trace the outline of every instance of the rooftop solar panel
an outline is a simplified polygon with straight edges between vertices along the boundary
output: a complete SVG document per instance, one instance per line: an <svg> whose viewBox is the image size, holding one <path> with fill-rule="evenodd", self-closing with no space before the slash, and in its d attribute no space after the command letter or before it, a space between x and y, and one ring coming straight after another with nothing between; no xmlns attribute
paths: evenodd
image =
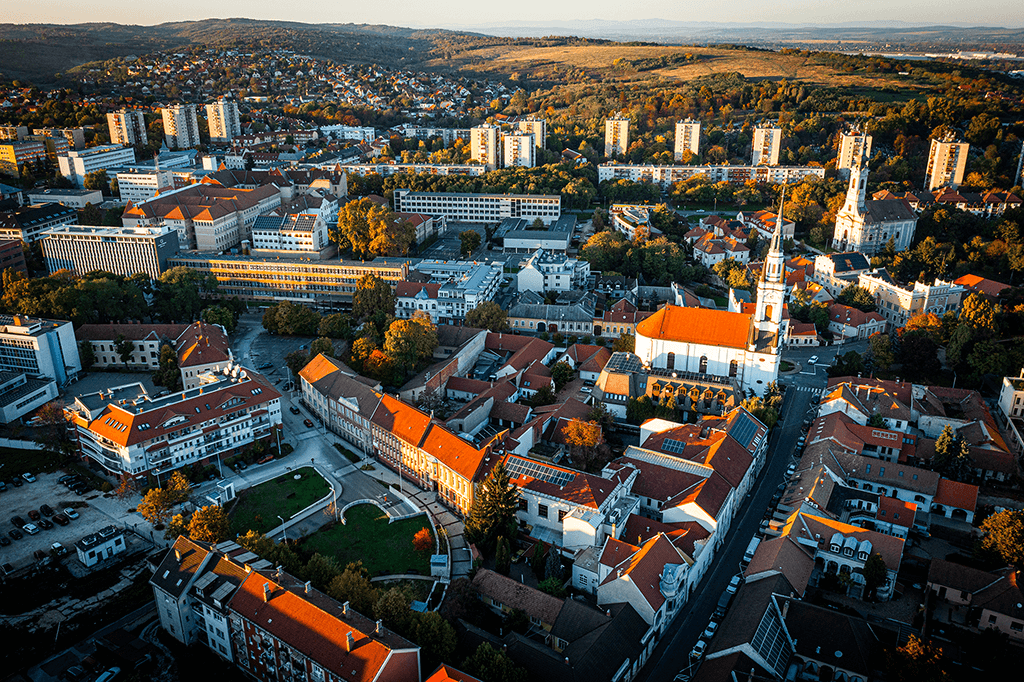
<svg viewBox="0 0 1024 682"><path fill-rule="evenodd" d="M518 457L509 457L506 468L513 477L526 476L559 486L563 486L573 481L577 475L570 472L548 466L539 462Z"/></svg>
<svg viewBox="0 0 1024 682"><path fill-rule="evenodd" d="M733 426L729 431L730 435L746 447L750 445L751 441L759 430L759 425L748 415L741 412L738 416Z"/></svg>
<svg viewBox="0 0 1024 682"><path fill-rule="evenodd" d="M677 454L683 454L686 445L680 441L672 439L666 439L663 444L663 450L669 452Z"/></svg>

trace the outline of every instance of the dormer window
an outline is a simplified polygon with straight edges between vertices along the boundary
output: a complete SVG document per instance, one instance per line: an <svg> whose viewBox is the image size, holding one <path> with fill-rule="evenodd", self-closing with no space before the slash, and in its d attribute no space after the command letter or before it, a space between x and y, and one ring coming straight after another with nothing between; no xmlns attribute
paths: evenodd
<svg viewBox="0 0 1024 682"><path fill-rule="evenodd" d="M839 553L840 549L840 545L836 544L831 544L830 547L831 552L835 553Z"/></svg>
<svg viewBox="0 0 1024 682"><path fill-rule="evenodd" d="M859 553L858 554L858 559L862 561L866 561L868 557L867 553L861 552Z"/></svg>
<svg viewBox="0 0 1024 682"><path fill-rule="evenodd" d="M853 552L852 548L844 548L843 552L844 556L851 557L853 556Z"/></svg>

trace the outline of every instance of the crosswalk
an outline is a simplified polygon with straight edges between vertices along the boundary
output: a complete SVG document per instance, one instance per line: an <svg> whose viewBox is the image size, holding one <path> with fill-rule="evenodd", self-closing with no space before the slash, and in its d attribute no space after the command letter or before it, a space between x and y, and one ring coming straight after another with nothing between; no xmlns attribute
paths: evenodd
<svg viewBox="0 0 1024 682"><path fill-rule="evenodd" d="M791 386L789 390L797 392L820 393L820 388L813 387L807 386Z"/></svg>

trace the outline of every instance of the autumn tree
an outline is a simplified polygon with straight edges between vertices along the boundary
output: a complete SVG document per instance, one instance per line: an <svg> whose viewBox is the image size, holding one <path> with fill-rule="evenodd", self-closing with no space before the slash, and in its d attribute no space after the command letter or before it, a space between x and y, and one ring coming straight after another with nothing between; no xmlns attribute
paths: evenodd
<svg viewBox="0 0 1024 682"><path fill-rule="evenodd" d="M526 682L527 676L524 670L516 665L505 651L492 647L489 643L485 642L479 645L472 655L465 660L460 669L484 682Z"/></svg>
<svg viewBox="0 0 1024 682"><path fill-rule="evenodd" d="M412 639L420 646L424 661L424 669L434 669L443 662L452 660L457 644L457 636L454 627L438 611L429 611L418 614L412 627Z"/></svg>
<svg viewBox="0 0 1024 682"><path fill-rule="evenodd" d="M323 337L315 339L310 345L309 350L309 358L316 358L320 353L328 357L335 357L334 346L330 339Z"/></svg>
<svg viewBox="0 0 1024 682"><path fill-rule="evenodd" d="M173 348L168 344L164 344L161 348L159 359L159 369L153 373L152 379L155 385L162 386L171 391L177 391L183 387L182 379L177 360L177 355Z"/></svg>
<svg viewBox="0 0 1024 682"><path fill-rule="evenodd" d="M395 309L395 298L390 283L372 274L368 274L361 277L357 285L357 289L353 296L353 316L358 320L364 320L378 311L382 311L389 315L394 315Z"/></svg>
<svg viewBox="0 0 1024 682"><path fill-rule="evenodd" d="M459 232L460 248L460 252L463 257L469 257L480 245L482 240L478 232L472 229Z"/></svg>
<svg viewBox="0 0 1024 682"><path fill-rule="evenodd" d="M236 537L235 541L242 547L262 558L268 556L274 548L275 543L272 539L257 531L251 529Z"/></svg>
<svg viewBox="0 0 1024 682"><path fill-rule="evenodd" d="M418 552L427 552L434 548L434 542L430 532L425 526L415 533L412 542L414 549Z"/></svg>
<svg viewBox="0 0 1024 682"><path fill-rule="evenodd" d="M613 343L611 348L612 352L627 352L632 353L635 349L635 336L627 332L623 332Z"/></svg>
<svg viewBox="0 0 1024 682"><path fill-rule="evenodd" d="M408 634L411 620L410 599L400 587L393 587L380 593L373 609L374 616L382 621L390 629L400 634Z"/></svg>
<svg viewBox="0 0 1024 682"><path fill-rule="evenodd" d="M568 363L564 362L557 362L551 369L551 373L556 385L556 391L560 391L565 385L575 379L576 373Z"/></svg>
<svg viewBox="0 0 1024 682"><path fill-rule="evenodd" d="M191 539L203 542L215 543L227 539L230 535L230 522L227 515L222 506L216 505L203 506L194 512L188 525L188 534Z"/></svg>
<svg viewBox="0 0 1024 682"><path fill-rule="evenodd" d="M407 254L409 247L415 239L415 228L407 221L400 218L388 208L365 197L346 203L339 211L336 227L331 236L341 249L351 249L354 257L361 259L371 259L380 256L399 256Z"/></svg>
<svg viewBox="0 0 1024 682"><path fill-rule="evenodd" d="M871 356L876 367L884 372L888 371L896 359L895 355L889 334L880 332L872 335L869 339L869 343L871 351Z"/></svg>
<svg viewBox="0 0 1024 682"><path fill-rule="evenodd" d="M438 340L436 328L427 316L418 312L410 319L395 320L390 326L385 337L383 350L402 370L407 371L415 367L418 362L431 356L438 345Z"/></svg>
<svg viewBox="0 0 1024 682"><path fill-rule="evenodd" d="M508 323L507 312L496 303L492 301L488 301L479 304L473 309L466 313L465 322L466 326L475 328L486 329L492 332L502 332L508 329Z"/></svg>
<svg viewBox="0 0 1024 682"><path fill-rule="evenodd" d="M905 645L888 654L887 678L895 682L951 682L952 679L945 670L946 665L943 658L942 649L923 642L915 635L911 635Z"/></svg>
<svg viewBox="0 0 1024 682"><path fill-rule="evenodd" d="M174 504L171 497L165 489L161 488L153 488L145 494L137 507L137 511L149 522L153 524L162 524L169 518L170 511Z"/></svg>
<svg viewBox="0 0 1024 682"><path fill-rule="evenodd" d="M855 308L864 312L874 312L876 309L876 302L871 292L867 289L851 283L842 290L836 300L840 304Z"/></svg>
<svg viewBox="0 0 1024 682"><path fill-rule="evenodd" d="M574 460L585 470L589 468L595 458L598 448L604 441L602 428L597 421L585 421L578 418L573 418L563 427L562 434L573 455Z"/></svg>
<svg viewBox="0 0 1024 682"><path fill-rule="evenodd" d="M332 579L326 591L328 595L340 602L349 602L356 611L365 614L371 614L378 599L378 592L369 581L369 577L361 562L355 562L347 565L345 569L337 576Z"/></svg>
<svg viewBox="0 0 1024 682"><path fill-rule="evenodd" d="M981 524L981 529L985 534L982 543L983 548L998 552L1005 562L1020 569L1024 568L1024 511L1016 510L1004 510L991 515Z"/></svg>
<svg viewBox="0 0 1024 682"><path fill-rule="evenodd" d="M229 335L234 332L237 322L235 315L229 308L219 305L214 305L206 308L202 311L201 320L209 324L216 324L222 326Z"/></svg>

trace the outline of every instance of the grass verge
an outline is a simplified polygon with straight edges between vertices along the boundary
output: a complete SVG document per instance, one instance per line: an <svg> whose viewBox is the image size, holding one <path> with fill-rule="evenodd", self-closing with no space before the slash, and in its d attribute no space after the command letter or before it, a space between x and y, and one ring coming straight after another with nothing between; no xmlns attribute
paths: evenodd
<svg viewBox="0 0 1024 682"><path fill-rule="evenodd" d="M332 444L336 449L352 463L357 463L361 460L357 455L353 453L344 447L340 443L336 442Z"/></svg>
<svg viewBox="0 0 1024 682"><path fill-rule="evenodd" d="M328 494L331 488L325 479L311 467L303 467L248 489L240 493L230 512L232 533L242 534L251 529L265 533L281 524L279 516L286 520L295 514ZM295 480L295 475L300 475L301 479Z"/></svg>

